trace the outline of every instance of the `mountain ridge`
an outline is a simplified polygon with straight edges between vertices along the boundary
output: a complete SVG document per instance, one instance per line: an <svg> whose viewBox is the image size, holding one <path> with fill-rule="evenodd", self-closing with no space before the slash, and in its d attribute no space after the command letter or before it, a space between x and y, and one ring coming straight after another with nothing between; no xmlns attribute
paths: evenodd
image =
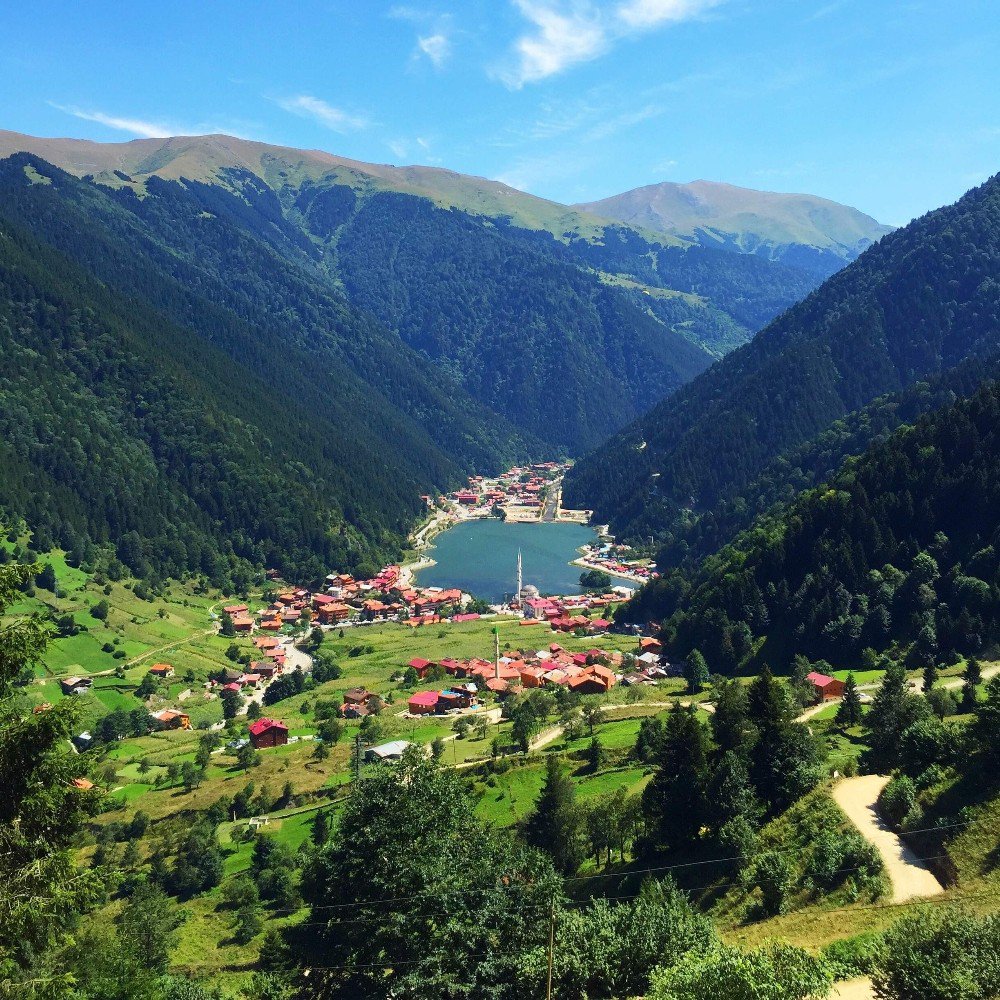
<svg viewBox="0 0 1000 1000"><path fill-rule="evenodd" d="M1000 180L1000 175L968 193L956 203L934 211L891 234L739 348L579 463L567 479L567 502L591 508L618 533L642 538L665 530L687 508L696 517L710 511L721 498L738 495L773 460L813 438L838 420L883 394L900 391L920 379L994 353L1000 345Z"/></svg>
<svg viewBox="0 0 1000 1000"><path fill-rule="evenodd" d="M752 253L816 270L826 276L853 259L892 229L855 208L810 194L763 191L715 181L697 180L686 183L664 181L573 206L577 209L673 237L741 253Z"/></svg>

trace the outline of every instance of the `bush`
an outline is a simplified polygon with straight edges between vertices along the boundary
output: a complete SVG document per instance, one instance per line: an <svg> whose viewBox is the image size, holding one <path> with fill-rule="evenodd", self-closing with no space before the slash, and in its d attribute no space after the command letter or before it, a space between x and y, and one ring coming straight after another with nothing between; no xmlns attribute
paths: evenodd
<svg viewBox="0 0 1000 1000"><path fill-rule="evenodd" d="M904 820L916 804L917 791L914 781L907 775L895 775L880 793L878 800L879 813L896 829L900 828Z"/></svg>
<svg viewBox="0 0 1000 1000"><path fill-rule="evenodd" d="M761 908L765 914L773 916L784 912L795 880L795 872L786 855L776 851L769 851L759 856L751 869L750 882L761 890Z"/></svg>
<svg viewBox="0 0 1000 1000"><path fill-rule="evenodd" d="M843 939L833 942L822 950L822 957L836 979L848 979L872 974L879 964L884 948L884 940L881 934L867 932L852 938Z"/></svg>
<svg viewBox="0 0 1000 1000"><path fill-rule="evenodd" d="M877 850L855 831L843 831L835 829L825 829L817 837L806 864L806 874L815 886L826 891L830 891L852 878L860 886L871 885L883 875L883 864Z"/></svg>
<svg viewBox="0 0 1000 1000"><path fill-rule="evenodd" d="M1000 995L1000 966L995 958L1000 952L1000 919L995 916L978 918L959 911L926 907L902 919L886 934L884 951L873 979L877 995L902 1000L986 1000Z"/></svg>

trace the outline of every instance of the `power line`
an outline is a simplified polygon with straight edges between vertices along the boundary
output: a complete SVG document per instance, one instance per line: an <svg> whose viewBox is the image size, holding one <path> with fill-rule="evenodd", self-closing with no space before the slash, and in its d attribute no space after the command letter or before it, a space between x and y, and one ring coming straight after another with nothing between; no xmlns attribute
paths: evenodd
<svg viewBox="0 0 1000 1000"><path fill-rule="evenodd" d="M625 871L568 877L563 878L563 882L582 882L615 878L625 879L639 875L654 874L710 865L737 862L749 863L758 858L768 854L802 853L801 846L782 849L762 850L748 856L733 855ZM507 886L455 888L417 893L411 895L311 906L313 910L339 909L357 906L370 906L412 901L424 898L443 897L459 894L486 894L498 892L514 891L529 887L522 884L514 883ZM971 825L971 820L907 831L907 835L935 832L961 828ZM299 910L290 908L271 912L295 913ZM937 856L923 860L938 860Z"/></svg>

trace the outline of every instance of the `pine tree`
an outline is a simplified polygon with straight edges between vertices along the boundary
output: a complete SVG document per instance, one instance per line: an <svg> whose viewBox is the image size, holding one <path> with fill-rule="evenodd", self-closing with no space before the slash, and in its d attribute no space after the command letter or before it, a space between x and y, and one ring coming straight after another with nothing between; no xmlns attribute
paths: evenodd
<svg viewBox="0 0 1000 1000"><path fill-rule="evenodd" d="M923 674L923 690L925 694L931 690L937 682L939 675L939 671L937 665L931 660L924 669Z"/></svg>
<svg viewBox="0 0 1000 1000"><path fill-rule="evenodd" d="M843 698L836 715L836 722L844 727L857 725L861 721L862 715L862 707L859 694L853 672L848 675L845 684Z"/></svg>
<svg viewBox="0 0 1000 1000"><path fill-rule="evenodd" d="M693 707L684 708L678 704L668 715L657 761L659 769L642 793L642 808L647 824L648 846L654 850L676 848L694 842L705 823L706 813L705 788L708 770L707 759L707 737L705 728L696 716Z"/></svg>
<svg viewBox="0 0 1000 1000"><path fill-rule="evenodd" d="M974 711L978 702L978 689L982 679L982 673L979 661L974 657L970 657L967 662L964 677L961 700L961 711L966 712Z"/></svg>
<svg viewBox="0 0 1000 1000"><path fill-rule="evenodd" d="M84 773L85 761L70 752L69 738L77 732L79 707L74 699L65 699L44 713L24 713L15 703L12 684L24 668L34 664L44 652L50 634L40 617L4 618L6 608L22 598L21 588L37 573L38 566L9 564L0 567L0 772L3 776L3 793L0 797L0 903L0 978L10 995L29 996L35 987L17 985L42 974L54 996L68 986L63 975L44 968L48 950L59 946L84 907L100 900L105 890L104 877L98 870L78 870L68 850L87 813L92 809L97 792L76 790L70 782Z"/></svg>
<svg viewBox="0 0 1000 1000"><path fill-rule="evenodd" d="M582 816L576 804L576 793L574 783L563 771L557 758L551 755L547 760L545 781L537 799L534 810L525 822L524 835L528 843L549 853L557 870L571 876L579 867L585 856L582 834Z"/></svg>

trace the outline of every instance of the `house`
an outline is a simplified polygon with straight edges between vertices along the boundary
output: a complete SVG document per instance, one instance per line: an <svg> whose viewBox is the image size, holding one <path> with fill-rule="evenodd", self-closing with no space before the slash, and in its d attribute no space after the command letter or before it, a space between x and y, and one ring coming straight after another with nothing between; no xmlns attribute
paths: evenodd
<svg viewBox="0 0 1000 1000"><path fill-rule="evenodd" d="M191 728L190 718L187 714L174 710L167 709L157 713L151 713L151 717L155 719L167 729L180 729L187 730Z"/></svg>
<svg viewBox="0 0 1000 1000"><path fill-rule="evenodd" d="M662 644L658 639L650 637L644 637L640 639L640 651L643 653L651 653L658 656L662 654L663 650Z"/></svg>
<svg viewBox="0 0 1000 1000"><path fill-rule="evenodd" d="M408 667L413 669L421 680L423 680L432 666L434 666L433 662L419 657L415 657L408 662Z"/></svg>
<svg viewBox="0 0 1000 1000"><path fill-rule="evenodd" d="M352 704L365 704L372 698L377 696L363 687L348 688L343 693L343 701L345 705Z"/></svg>
<svg viewBox="0 0 1000 1000"><path fill-rule="evenodd" d="M807 674L807 680L813 685L816 701L834 700L843 696L845 686L844 682L832 677L814 671Z"/></svg>
<svg viewBox="0 0 1000 1000"><path fill-rule="evenodd" d="M60 681L61 691L66 695L78 695L88 693L91 688L93 683L92 678L74 676Z"/></svg>
<svg viewBox="0 0 1000 1000"><path fill-rule="evenodd" d="M438 711L439 693L435 691L425 691L414 694L408 701L408 711L413 715L419 715L432 714Z"/></svg>
<svg viewBox="0 0 1000 1000"><path fill-rule="evenodd" d="M262 717L251 724L248 729L251 744L254 749L262 749L285 745L288 743L288 728L286 724L280 721Z"/></svg>
<svg viewBox="0 0 1000 1000"><path fill-rule="evenodd" d="M88 731L84 731L71 738L71 742L78 751L86 750L93 744L93 735Z"/></svg>
<svg viewBox="0 0 1000 1000"><path fill-rule="evenodd" d="M410 743L402 740L398 740L370 748L366 752L366 761L370 763L374 763L394 761L398 761L409 747Z"/></svg>
<svg viewBox="0 0 1000 1000"><path fill-rule="evenodd" d="M175 671L171 664L159 663L154 665L149 669L149 673L159 678L168 678L174 676Z"/></svg>
<svg viewBox="0 0 1000 1000"><path fill-rule="evenodd" d="M70 780L69 784L72 788L83 791L92 790L95 786L90 780L84 777L78 777Z"/></svg>
<svg viewBox="0 0 1000 1000"><path fill-rule="evenodd" d="M245 616L249 610L247 604L234 604L223 607L223 612L233 617L238 616Z"/></svg>
<svg viewBox="0 0 1000 1000"><path fill-rule="evenodd" d="M232 625L235 632L239 634L248 634L252 631L254 623L251 617L232 617Z"/></svg>
<svg viewBox="0 0 1000 1000"><path fill-rule="evenodd" d="M471 708L475 700L473 693L466 689L460 688L458 689L448 689L441 692L438 697L438 707L439 711L446 711Z"/></svg>

